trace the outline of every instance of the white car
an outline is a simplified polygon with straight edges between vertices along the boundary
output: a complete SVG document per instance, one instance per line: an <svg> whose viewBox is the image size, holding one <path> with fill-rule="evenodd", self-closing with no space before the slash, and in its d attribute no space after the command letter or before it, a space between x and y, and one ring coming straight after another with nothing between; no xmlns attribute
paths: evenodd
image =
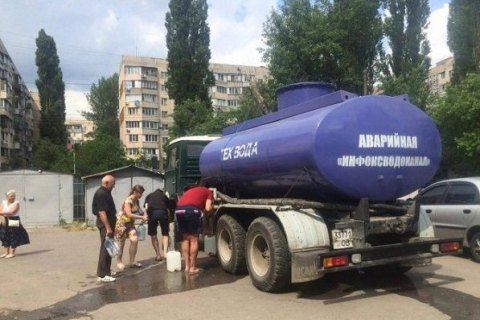
<svg viewBox="0 0 480 320"><path fill-rule="evenodd" d="M434 183L421 190L417 198L420 203L420 210L425 212L430 218L434 227L436 237L443 238L464 237L464 247L469 248L473 258L476 262L480 262L480 177L462 178L445 180Z"/></svg>

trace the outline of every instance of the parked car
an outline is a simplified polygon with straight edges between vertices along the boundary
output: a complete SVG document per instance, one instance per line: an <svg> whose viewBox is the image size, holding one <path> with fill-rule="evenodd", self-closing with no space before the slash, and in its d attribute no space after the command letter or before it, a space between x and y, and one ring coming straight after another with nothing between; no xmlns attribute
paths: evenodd
<svg viewBox="0 0 480 320"><path fill-rule="evenodd" d="M464 237L464 247L469 248L473 258L476 262L480 262L480 177L462 178L445 180L434 183L421 190L417 198L420 203L420 209L427 213L431 220L435 231L435 235L440 238L449 237Z"/></svg>

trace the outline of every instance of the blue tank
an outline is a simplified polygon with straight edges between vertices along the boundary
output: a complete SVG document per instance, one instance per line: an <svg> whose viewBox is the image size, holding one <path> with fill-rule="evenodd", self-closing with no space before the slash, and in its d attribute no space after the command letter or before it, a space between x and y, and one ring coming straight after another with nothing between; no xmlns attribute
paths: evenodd
<svg viewBox="0 0 480 320"><path fill-rule="evenodd" d="M242 198L296 198L319 201L351 201L366 197L373 201L389 201L410 193L427 183L438 169L441 157L441 140L435 124L424 112L409 102L407 97L392 97L380 95L359 97L346 91L335 91L334 87L324 83L310 82L294 84L278 90L278 112L244 122L224 129L222 137L208 144L200 156L200 168L203 179L232 196Z"/></svg>

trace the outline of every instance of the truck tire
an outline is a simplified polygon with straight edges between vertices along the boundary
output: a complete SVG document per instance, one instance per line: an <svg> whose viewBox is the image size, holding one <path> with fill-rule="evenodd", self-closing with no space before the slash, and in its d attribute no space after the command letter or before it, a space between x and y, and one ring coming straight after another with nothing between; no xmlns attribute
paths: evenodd
<svg viewBox="0 0 480 320"><path fill-rule="evenodd" d="M291 283L291 258L286 239L284 234L278 225L271 219L264 217L259 217L252 222L247 232L247 242L246 246L247 266L253 285L261 291L270 292L274 292L283 289Z"/></svg>
<svg viewBox="0 0 480 320"><path fill-rule="evenodd" d="M218 221L216 231L217 253L222 269L227 272L233 274L242 274L246 273L245 250L246 231L241 224L231 216L224 214Z"/></svg>
<svg viewBox="0 0 480 320"><path fill-rule="evenodd" d="M469 244L470 248L471 256L472 254L472 259L476 262L480 262L480 232L476 232L472 237Z"/></svg>

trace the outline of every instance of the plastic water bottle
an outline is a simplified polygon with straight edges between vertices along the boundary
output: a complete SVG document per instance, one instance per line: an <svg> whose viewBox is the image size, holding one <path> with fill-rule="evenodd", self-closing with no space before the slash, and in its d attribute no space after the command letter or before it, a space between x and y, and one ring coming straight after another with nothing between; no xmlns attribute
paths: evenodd
<svg viewBox="0 0 480 320"><path fill-rule="evenodd" d="M104 244L105 247L108 253L111 257L116 257L119 253L119 247L116 241L112 238L107 236L105 239Z"/></svg>
<svg viewBox="0 0 480 320"><path fill-rule="evenodd" d="M145 240L146 232L145 227L142 221L138 226L136 232L137 230L137 237L139 241L143 241Z"/></svg>

